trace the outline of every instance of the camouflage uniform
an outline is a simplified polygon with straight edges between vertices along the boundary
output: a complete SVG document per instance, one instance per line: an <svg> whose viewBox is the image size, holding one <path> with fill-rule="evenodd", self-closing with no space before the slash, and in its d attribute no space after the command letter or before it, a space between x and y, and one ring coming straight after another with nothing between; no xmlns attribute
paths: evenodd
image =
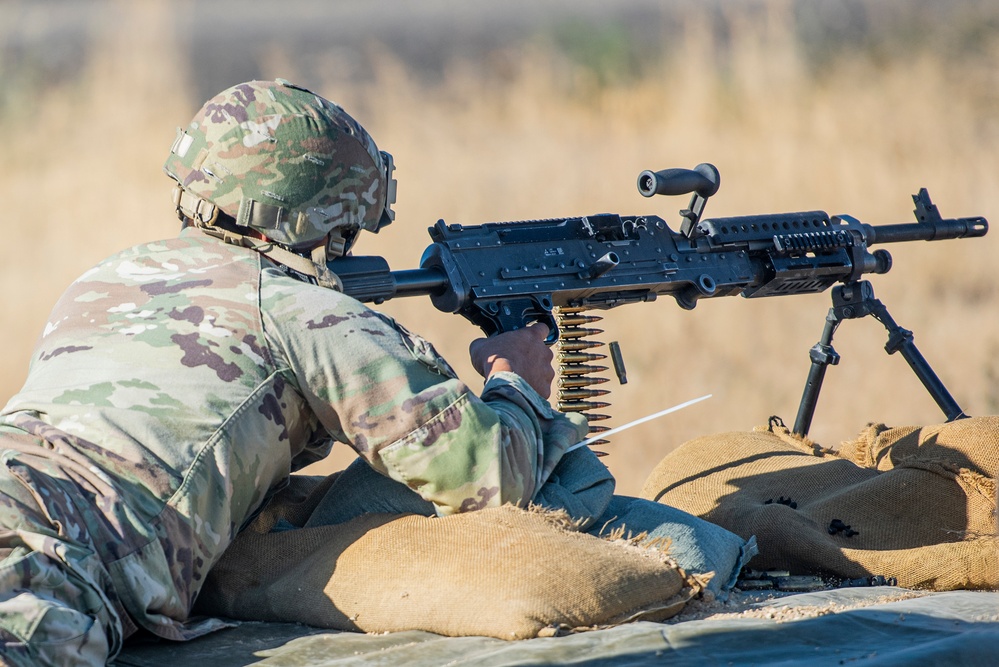
<svg viewBox="0 0 999 667"><path fill-rule="evenodd" d="M568 446L586 434L583 420L559 414L518 376L500 372L489 379L480 398L463 385L428 343L349 297L302 280L258 252L218 241L189 228L179 238L138 246L106 260L79 278L57 303L33 356L27 383L0 414L0 556L0 633L7 659L17 664L44 664L44 651L77 657L86 664L101 664L138 625L164 638L187 639L219 627L219 621L187 617L209 569L238 532L294 470L326 456L334 440L349 444L376 470L416 491L444 514L531 500Z"/></svg>
<svg viewBox="0 0 999 667"><path fill-rule="evenodd" d="M556 413L520 376L502 372L491 376L479 398L470 392L426 342L336 290L326 261L347 251L361 230L376 232L392 220L392 161L339 106L286 81L241 83L209 100L187 128L179 130L164 169L177 184L175 208L193 226L178 238L139 246L108 259L77 280L57 304L35 352L26 385L0 415L0 661L21 665L100 664L118 652L124 639L140 626L164 638L185 640L222 626L221 620L190 618L190 611L213 563L294 470L326 456L334 440L348 444L366 461L387 497L412 488L423 511L444 514L535 500L584 516L601 526L614 526L615 517L654 536L678 523L656 503L613 497L613 480L604 467L576 452L553 474L567 446L585 436L585 419ZM734 569L708 567L700 556L704 521L681 516L680 528L690 528L691 571ZM340 510L369 511L364 502L350 501Z"/></svg>

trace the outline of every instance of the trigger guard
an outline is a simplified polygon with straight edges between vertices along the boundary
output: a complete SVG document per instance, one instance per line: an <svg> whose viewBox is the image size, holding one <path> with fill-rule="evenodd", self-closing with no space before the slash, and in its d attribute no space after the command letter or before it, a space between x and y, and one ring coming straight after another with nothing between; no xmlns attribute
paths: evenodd
<svg viewBox="0 0 999 667"><path fill-rule="evenodd" d="M559 339L557 324L551 310L550 296L549 298L519 298L475 303L475 308L465 316L479 326L488 336L525 327L540 321L551 329L544 342L550 346Z"/></svg>
<svg viewBox="0 0 999 667"><path fill-rule="evenodd" d="M550 330L548 335L544 341L546 345L551 346L558 342L559 338L559 331L555 319L549 310L545 317L535 320L535 322L541 322L547 325Z"/></svg>

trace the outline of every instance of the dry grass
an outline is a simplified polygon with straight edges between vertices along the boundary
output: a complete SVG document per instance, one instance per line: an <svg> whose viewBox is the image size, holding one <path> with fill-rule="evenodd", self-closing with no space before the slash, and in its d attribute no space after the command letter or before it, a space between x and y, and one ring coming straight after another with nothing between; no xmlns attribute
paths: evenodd
<svg viewBox="0 0 999 667"><path fill-rule="evenodd" d="M982 215L996 219L999 123L994 111L999 34L982 41L974 66L957 75L942 61L918 50L875 62L865 53L839 55L818 72L802 57L785 4L772 2L764 13L744 11L744 2L720 15L732 37L722 44L703 13L691 12L673 49L626 84L607 85L542 41L495 53L489 68L456 58L436 83L413 77L406 63L374 48L366 56L377 76L363 83L338 74L332 64L310 83L351 110L397 160L400 185L397 223L359 247L358 252L384 253L394 268L413 268L426 241L425 228L439 217L464 224L610 211L661 214L674 225L685 199L645 200L634 191L640 170L714 162L724 176L721 192L708 204L708 215L732 215L820 208L877 224L911 221L910 193L927 186L945 216ZM8 251L1 269L5 353L0 360L0 396L14 393L23 379L34 339L64 285L101 257L132 243L175 232L168 201L169 183L159 170L176 125L185 123L200 103L188 92L197 73L186 67L166 23L167 4L148 2L119 5L122 30L101 41L79 80L38 91L32 113L0 118L6 144L0 156L0 186ZM759 300L719 299L685 313L670 302L628 306L605 313L605 339L621 341L631 380L611 393L613 425L707 392L713 399L617 438L607 459L625 493L636 493L647 472L665 453L688 438L710 432L749 429L776 413L793 422L808 365L807 349L819 338L829 296ZM917 344L968 413L981 414L999 410L999 328L991 311L999 298L990 274L996 238L894 247L893 271L873 282L900 324L915 331ZM867 422L927 423L941 420L940 413L901 359L883 354L884 330L873 321L846 322L835 341L844 361L829 372L811 435L828 446L851 437ZM386 304L385 309L432 339L466 377L473 377L464 359L475 329L419 300ZM263 78L302 76L291 49L275 45L257 75Z"/></svg>

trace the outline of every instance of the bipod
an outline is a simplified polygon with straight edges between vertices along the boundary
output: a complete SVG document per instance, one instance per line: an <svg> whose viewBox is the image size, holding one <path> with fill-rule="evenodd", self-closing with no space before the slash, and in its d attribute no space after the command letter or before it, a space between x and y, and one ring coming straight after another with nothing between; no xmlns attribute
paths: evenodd
<svg viewBox="0 0 999 667"><path fill-rule="evenodd" d="M891 316L882 302L875 297L870 281L862 280L832 287L833 305L828 312L824 329L819 342L810 349L811 365L794 426L794 433L804 436L809 431L827 366L839 364L840 356L832 346L833 335L843 320L860 318L870 315L882 323L888 331L888 340L884 348L888 354L900 353L946 416L948 422L967 417L913 343L913 333L900 327Z"/></svg>

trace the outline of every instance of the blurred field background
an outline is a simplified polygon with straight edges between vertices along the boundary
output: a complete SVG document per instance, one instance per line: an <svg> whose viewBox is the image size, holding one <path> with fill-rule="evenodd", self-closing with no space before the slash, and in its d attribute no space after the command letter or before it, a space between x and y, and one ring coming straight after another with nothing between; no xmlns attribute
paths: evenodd
<svg viewBox="0 0 999 667"><path fill-rule="evenodd" d="M639 171L713 162L722 174L722 190L708 203L707 216L822 209L878 224L912 221L911 194L926 186L945 217L980 215L999 220L999 4L984 0L899 0L569 1L534 2L341 0L335 2L0 0L0 223L3 227L0 400L17 392L50 308L67 284L98 260L132 243L174 235L177 227L161 165L175 134L209 95L245 79L287 77L343 104L397 160L397 223L360 243L356 252L386 255L394 269L416 268L433 221L476 223L605 212L660 214L675 228L687 198L641 198L634 187ZM777 299L704 301L689 313L668 300L605 311L603 341L620 340L631 382L609 382L612 426L708 392L715 398L613 439L607 458L623 493L637 493L650 468L669 450L699 434L752 428L776 414L793 423L809 363L807 353L822 331L829 295ZM914 331L919 348L969 414L999 412L999 295L993 273L999 231L983 239L892 246L895 268L872 282L899 324ZM833 447L873 420L895 425L943 421L940 412L900 357L884 354L885 330L874 319L845 322L834 340L843 362L829 371L810 435ZM425 298L387 303L384 309L430 339L474 386L479 386L466 362L468 344L478 333L461 318L436 312ZM342 451L318 470L336 469L350 458Z"/></svg>

